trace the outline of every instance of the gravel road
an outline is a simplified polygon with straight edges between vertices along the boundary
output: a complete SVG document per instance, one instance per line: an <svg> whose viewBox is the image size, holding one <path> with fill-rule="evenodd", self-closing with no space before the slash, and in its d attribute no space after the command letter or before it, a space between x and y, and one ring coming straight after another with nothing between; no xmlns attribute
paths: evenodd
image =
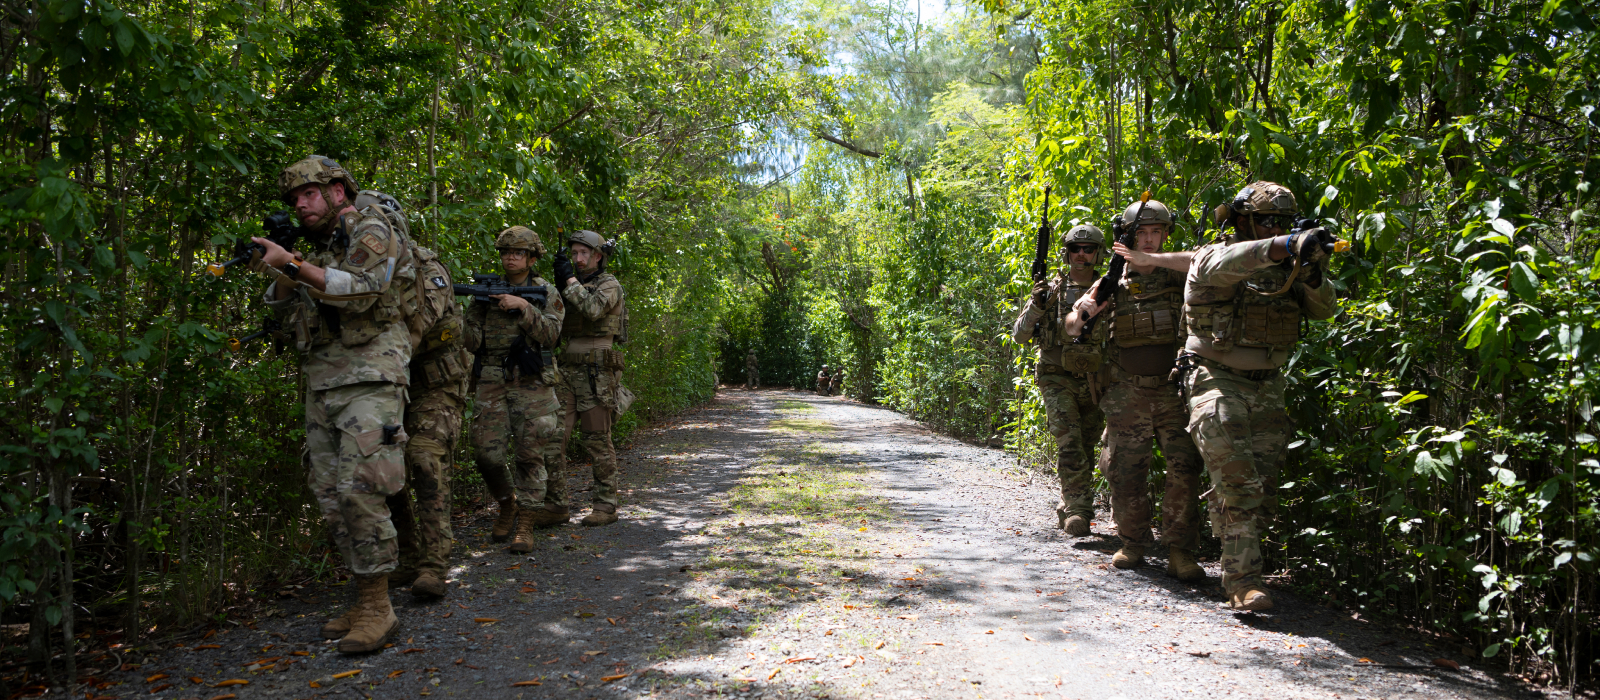
<svg viewBox="0 0 1600 700"><path fill-rule="evenodd" d="M116 697L197 698L424 697L517 698L754 697L919 698L1067 698L1268 697L1273 698L1540 697L1477 666L1446 643L1338 613L1277 591L1278 608L1262 615L1221 609L1215 561L1207 564L1211 579L1194 587L1169 578L1159 549L1144 568L1124 572L1108 566L1117 541L1104 513L1089 537L1074 540L1054 528L1052 484L1017 468L1008 454L942 437L891 411L798 392L725 390L714 403L638 433L621 456L625 492L622 523L599 530L568 526L542 532L532 555L514 556L487 541L488 512L460 518L451 596L428 604L395 594L402 627L393 647L366 657L343 657L316 636L321 623L354 597L347 585L315 585L289 592L249 629L241 627L125 661L139 665L104 692ZM1457 662L1459 672L1433 665L1438 657ZM587 477L573 473L574 488L588 489Z"/></svg>

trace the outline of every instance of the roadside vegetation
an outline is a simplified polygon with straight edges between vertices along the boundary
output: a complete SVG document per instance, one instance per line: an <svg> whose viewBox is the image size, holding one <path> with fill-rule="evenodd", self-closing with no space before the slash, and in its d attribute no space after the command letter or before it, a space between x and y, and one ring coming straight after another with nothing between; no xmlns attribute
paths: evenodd
<svg viewBox="0 0 1600 700"><path fill-rule="evenodd" d="M891 407L960 438L1002 445L1041 470L1053 450L1030 374L1033 353L1007 340L1041 223L1101 225L1145 189L1180 215L1174 249L1211 240L1210 210L1253 179L1277 180L1295 190L1302 209L1354 244L1333 266L1343 313L1307 327L1291 366L1290 409L1297 426L1268 557L1276 580L1332 604L1428 630L1535 682L1570 685L1595 677L1600 538L1600 235L1593 195L1600 60L1593 9L1573 0L1250 2L1222 7L1175 0L991 0L924 16L900 3L474 0L459 2L265 3L33 0L8 3L0 24L0 437L0 603L7 656L50 678L74 675L74 648L136 643L178 629L243 622L249 597L294 574L335 572L300 466L301 412L293 352L259 342L230 353L226 341L258 329L260 280L241 270L216 279L204 272L274 209L277 168L313 152L337 158L366 186L400 198L418 241L441 252L458 278L493 267L491 235L509 224L532 225L552 248L574 226L615 235L632 321L625 382L640 398L619 431L706 400L756 352L765 384L809 388L822 363L844 368L846 396ZM801 495L809 476L756 473L734 495L752 513ZM777 428L805 437L823 429L796 406Z"/></svg>

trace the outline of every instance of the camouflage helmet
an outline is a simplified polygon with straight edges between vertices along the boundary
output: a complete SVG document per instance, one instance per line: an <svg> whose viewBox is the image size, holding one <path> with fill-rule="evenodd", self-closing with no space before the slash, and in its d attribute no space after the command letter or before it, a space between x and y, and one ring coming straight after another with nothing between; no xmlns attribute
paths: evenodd
<svg viewBox="0 0 1600 700"><path fill-rule="evenodd" d="M325 186L334 182L344 183L347 198L353 200L359 190L352 176L335 160L319 155L311 155L286 167L281 171L278 182L280 200L290 203L288 197L293 190L307 184L316 184Z"/></svg>
<svg viewBox="0 0 1600 700"><path fill-rule="evenodd" d="M1139 226L1151 224L1160 224L1165 226L1168 232L1172 230L1174 218L1170 209L1165 204L1152 199L1147 201L1135 201L1126 208L1121 217L1125 231L1130 232L1136 231Z"/></svg>
<svg viewBox="0 0 1600 700"><path fill-rule="evenodd" d="M495 248L500 251L513 250L526 250L535 258L542 258L545 253L546 249L539 236L529 228L518 225L503 230L498 236L494 244Z"/></svg>
<svg viewBox="0 0 1600 700"><path fill-rule="evenodd" d="M1258 181L1249 185L1237 194L1231 206L1237 213L1262 214L1279 214L1292 215L1297 212L1297 204L1294 194L1287 188L1277 183L1266 181Z"/></svg>
<svg viewBox="0 0 1600 700"><path fill-rule="evenodd" d="M597 232L590 230L576 230L567 236L567 243L580 243L604 254L609 254L611 243Z"/></svg>
<svg viewBox="0 0 1600 700"><path fill-rule="evenodd" d="M1069 229L1062 239L1061 255L1064 261L1067 255L1068 246L1074 244L1091 244L1096 246L1094 262L1099 262L1105 249L1105 238L1101 229L1091 224L1079 224Z"/></svg>
<svg viewBox="0 0 1600 700"><path fill-rule="evenodd" d="M1259 215L1292 217L1297 211L1297 204L1293 192L1279 184L1267 181L1257 181L1240 190L1231 202L1226 202L1218 205L1214 213L1217 223L1225 229L1231 225L1237 233L1246 237L1252 237L1257 234L1253 227L1240 227L1237 217Z"/></svg>

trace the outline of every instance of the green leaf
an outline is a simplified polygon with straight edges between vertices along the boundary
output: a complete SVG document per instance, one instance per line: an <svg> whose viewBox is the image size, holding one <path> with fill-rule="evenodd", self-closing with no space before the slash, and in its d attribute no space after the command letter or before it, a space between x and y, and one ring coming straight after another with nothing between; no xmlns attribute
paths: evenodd
<svg viewBox="0 0 1600 700"><path fill-rule="evenodd" d="M1417 391L1412 391L1396 401L1395 406L1401 406L1420 400L1428 398L1428 396Z"/></svg>
<svg viewBox="0 0 1600 700"><path fill-rule="evenodd" d="M1529 264L1522 262L1515 262L1510 265L1511 288L1525 301L1533 302L1538 300L1540 284L1538 276Z"/></svg>
<svg viewBox="0 0 1600 700"><path fill-rule="evenodd" d="M1482 655L1483 658L1491 658L1497 655L1500 649L1501 645L1500 643L1495 643L1488 646L1483 650Z"/></svg>

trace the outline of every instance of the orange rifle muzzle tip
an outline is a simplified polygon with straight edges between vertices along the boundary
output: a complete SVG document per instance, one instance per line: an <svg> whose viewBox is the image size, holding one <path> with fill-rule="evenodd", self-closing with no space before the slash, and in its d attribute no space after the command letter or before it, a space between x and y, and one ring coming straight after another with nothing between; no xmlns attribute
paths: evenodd
<svg viewBox="0 0 1600 700"><path fill-rule="evenodd" d="M1339 240L1334 243L1334 252L1341 253L1346 252L1350 247L1350 242L1345 240Z"/></svg>

